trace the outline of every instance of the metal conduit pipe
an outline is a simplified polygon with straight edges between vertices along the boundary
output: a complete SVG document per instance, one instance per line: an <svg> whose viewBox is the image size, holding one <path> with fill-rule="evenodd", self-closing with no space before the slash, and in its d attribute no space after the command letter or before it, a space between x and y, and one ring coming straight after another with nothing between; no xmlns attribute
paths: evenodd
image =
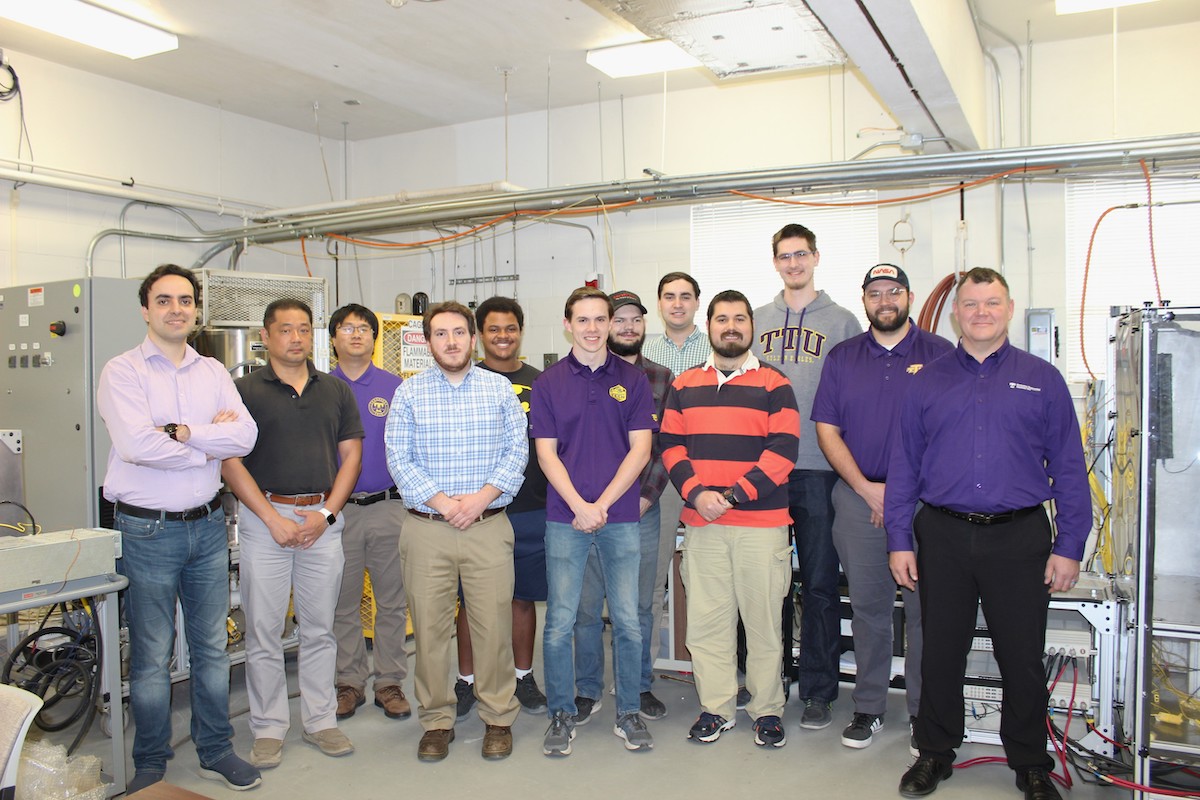
<svg viewBox="0 0 1200 800"><path fill-rule="evenodd" d="M184 211L176 207L158 202L153 202L142 200L132 200L123 206L119 215L118 226L121 230L126 230L125 222L129 210L133 207L139 205L149 208L159 208L175 213L191 225L193 229L199 232L203 232L202 227ZM119 253L120 277L123 278L127 277L126 270L125 247L125 239L121 237Z"/></svg>
<svg viewBox="0 0 1200 800"><path fill-rule="evenodd" d="M188 237L109 229L96 234L88 248L88 272L97 242L110 235L129 235L166 241L206 244L242 239L247 243L269 243L334 234L428 228L442 222L486 219L516 210L550 212L564 210L586 202L610 205L633 200L660 205L735 198L728 194L732 190L794 195L865 187L896 187L934 180L964 180L1024 167L1054 167L1058 176L1111 168L1136 173L1139 158L1158 163L1200 162L1200 133L1109 142L900 157L866 162L839 162L820 165L594 184L433 202L412 206L347 211L248 225Z"/></svg>

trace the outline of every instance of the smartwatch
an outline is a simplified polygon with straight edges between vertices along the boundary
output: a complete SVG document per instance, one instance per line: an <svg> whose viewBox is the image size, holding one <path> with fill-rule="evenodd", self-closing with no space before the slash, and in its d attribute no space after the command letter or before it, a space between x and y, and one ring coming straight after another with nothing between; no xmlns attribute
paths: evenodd
<svg viewBox="0 0 1200 800"><path fill-rule="evenodd" d="M324 516L328 525L331 525L335 523L337 518L336 514L330 511L326 507L322 507L317 511Z"/></svg>
<svg viewBox="0 0 1200 800"><path fill-rule="evenodd" d="M178 441L177 436L177 431L180 426L176 423L168 423L163 426L164 432L173 440Z"/></svg>

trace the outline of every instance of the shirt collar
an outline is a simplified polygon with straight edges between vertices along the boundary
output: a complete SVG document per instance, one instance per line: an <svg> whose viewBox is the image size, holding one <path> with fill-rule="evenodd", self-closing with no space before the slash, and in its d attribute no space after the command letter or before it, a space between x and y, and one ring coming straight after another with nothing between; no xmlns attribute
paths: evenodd
<svg viewBox="0 0 1200 800"><path fill-rule="evenodd" d="M959 360L960 364L967 368L977 372L985 368L990 364L1000 364L1007 360L1012 350L1010 341L1007 337L997 350L984 359L982 363L976 360L974 356L968 353L963 346L961 337L955 351L956 356Z"/></svg>
<svg viewBox="0 0 1200 800"><path fill-rule="evenodd" d="M155 357L160 358L175 366L173 362L151 338L147 335L144 339L141 346L141 351L144 359L148 360ZM199 354L189 345L185 345L185 351L184 356L177 368L182 368L189 365L200 358Z"/></svg>
<svg viewBox="0 0 1200 800"><path fill-rule="evenodd" d="M273 381L279 383L283 383L273 369L270 359L268 358L267 363L252 374L262 373L263 379L269 381ZM322 374L316 369L312 359L307 359L306 364L308 375L308 382L319 379Z"/></svg>
<svg viewBox="0 0 1200 800"><path fill-rule="evenodd" d="M580 362L575 356L572 350L568 352L566 359L571 369L576 375L584 372L600 374L608 371L612 363L617 357L605 348L606 356L605 362L594 370Z"/></svg>
<svg viewBox="0 0 1200 800"><path fill-rule="evenodd" d="M716 367L714 362L715 354L711 352L702 366L705 370L711 369L715 372L717 377L718 387L722 386L727 381L753 370L760 369L760 362L752 352L748 352L746 359L739 368L726 376L724 372Z"/></svg>
<svg viewBox="0 0 1200 800"><path fill-rule="evenodd" d="M909 329L904 338L895 344L890 350L878 342L875 337L873 328L868 328L867 333L868 339L876 356L880 356L890 354L895 354L899 356L905 356L911 348L918 335L918 328L916 324L910 324Z"/></svg>

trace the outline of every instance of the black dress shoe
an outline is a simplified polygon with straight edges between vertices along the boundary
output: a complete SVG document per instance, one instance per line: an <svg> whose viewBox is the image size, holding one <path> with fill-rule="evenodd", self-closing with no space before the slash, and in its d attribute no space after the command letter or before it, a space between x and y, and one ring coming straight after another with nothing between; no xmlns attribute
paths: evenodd
<svg viewBox="0 0 1200 800"><path fill-rule="evenodd" d="M942 763L932 758L920 757L903 776L899 786L899 791L902 796L912 798L922 797L933 793L940 782L951 777L953 770L951 765Z"/></svg>
<svg viewBox="0 0 1200 800"><path fill-rule="evenodd" d="M1024 792L1026 800L1061 800L1061 796L1047 772L1042 769L1030 769L1023 773L1016 773L1016 787Z"/></svg>

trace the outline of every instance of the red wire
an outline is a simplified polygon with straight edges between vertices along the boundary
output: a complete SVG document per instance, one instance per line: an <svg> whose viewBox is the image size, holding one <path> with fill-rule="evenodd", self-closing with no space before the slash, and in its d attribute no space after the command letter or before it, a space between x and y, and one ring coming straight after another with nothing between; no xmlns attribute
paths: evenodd
<svg viewBox="0 0 1200 800"><path fill-rule="evenodd" d="M1123 206L1113 206L1104 211L1097 220L1092 231L1087 252L1081 294L1079 320L1079 340L1081 355L1085 368L1092 380L1096 380L1096 376L1092 370L1087 358L1084 333L1084 324L1087 288L1093 249L1096 236L1100 224L1108 214Z"/></svg>

